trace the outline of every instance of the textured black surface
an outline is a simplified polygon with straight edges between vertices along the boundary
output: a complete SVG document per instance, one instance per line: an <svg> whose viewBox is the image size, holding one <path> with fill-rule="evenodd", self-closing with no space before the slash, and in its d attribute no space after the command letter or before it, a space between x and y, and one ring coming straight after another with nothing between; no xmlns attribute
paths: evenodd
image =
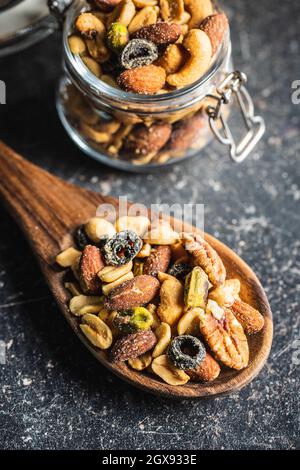
<svg viewBox="0 0 300 470"><path fill-rule="evenodd" d="M238 252L262 278L274 313L275 335L272 353L267 365L255 381L241 392L225 398L207 401L175 402L157 398L138 391L122 382L100 366L73 335L52 299L26 242L5 210L0 207L0 309L1 321L0 340L6 341L7 363L0 366L0 447L30 449L122 449L126 448L187 449L257 449L300 448L299 426L299 365L296 360L300 337L299 297L300 291L299 219L300 187L299 148L300 106L291 104L291 83L299 77L299 56L300 4L298 0L263 0L259 1L227 0L226 5L232 23L235 65L249 74L249 87L255 98L256 106L266 119L268 129L264 140L244 164L237 166L230 162L221 146L215 143L205 150L203 156L154 175L137 176L110 170L82 155L66 136L57 118L54 106L55 83L60 73L60 38L53 36L30 50L0 61L0 78L7 83L7 106L0 106L0 137L31 160L65 179L108 194L127 195L130 199L147 203L204 202L206 209L206 229Z"/></svg>

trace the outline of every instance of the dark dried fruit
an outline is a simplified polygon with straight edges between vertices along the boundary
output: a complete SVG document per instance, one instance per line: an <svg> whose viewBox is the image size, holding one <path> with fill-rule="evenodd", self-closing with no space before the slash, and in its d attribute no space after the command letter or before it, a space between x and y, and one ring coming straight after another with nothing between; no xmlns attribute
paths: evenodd
<svg viewBox="0 0 300 470"><path fill-rule="evenodd" d="M112 362L125 361L129 359L138 357L150 350L154 347L157 342L155 334L150 330L141 330L136 333L130 334L123 337L117 340L112 348L110 357Z"/></svg>
<svg viewBox="0 0 300 470"><path fill-rule="evenodd" d="M93 295L94 294L99 294L101 291L101 287L102 283L97 274L105 265L100 251L96 246L92 245L87 245L84 249L80 259L79 266L79 276L80 284L84 292L84 293Z"/></svg>
<svg viewBox="0 0 300 470"><path fill-rule="evenodd" d="M171 250L170 246L166 245L162 245L152 250L150 255L145 262L144 267L144 274L155 276L160 272L166 272L168 268L171 258Z"/></svg>
<svg viewBox="0 0 300 470"><path fill-rule="evenodd" d="M158 57L158 53L157 46L153 43L149 41L141 39L133 39L126 45L121 55L121 62L122 66L126 69L131 69L148 65L154 62Z"/></svg>
<svg viewBox="0 0 300 470"><path fill-rule="evenodd" d="M204 359L206 355L206 350L204 346L201 341L197 338L193 336L187 335L182 335L173 339L168 349L167 355L172 364L176 367L181 370L185 370L194 369L198 367Z"/></svg>
<svg viewBox="0 0 300 470"><path fill-rule="evenodd" d="M81 250L82 250L88 245L93 244L93 243L86 234L83 225L82 225L77 228L77 229L74 236L77 247Z"/></svg>
<svg viewBox="0 0 300 470"><path fill-rule="evenodd" d="M185 263L176 263L172 265L168 272L168 274L169 274L175 277L180 280L184 280L186 276L190 273L193 268L189 264Z"/></svg>
<svg viewBox="0 0 300 470"><path fill-rule="evenodd" d="M127 310L150 303L154 297L158 294L160 287L159 281L154 277L146 275L135 276L132 280L127 281L111 290L105 300L104 307L109 310Z"/></svg>
<svg viewBox="0 0 300 470"><path fill-rule="evenodd" d="M118 312L114 318L113 323L121 332L126 333L131 333L135 332L139 330L146 330L150 328L153 322L153 318L150 312L146 308L142 307L136 307L135 309Z"/></svg>
<svg viewBox="0 0 300 470"><path fill-rule="evenodd" d="M126 264L130 262L138 253L141 250L143 243L139 236L134 232L129 230L125 230L115 234L113 237L109 239L102 249L105 260L108 265L114 265L118 266Z"/></svg>
<svg viewBox="0 0 300 470"><path fill-rule="evenodd" d="M153 24L142 27L134 33L133 37L139 39L144 39L152 42L158 45L167 45L171 43L175 43L179 38L182 32L182 27L178 24L173 24L161 22Z"/></svg>
<svg viewBox="0 0 300 470"><path fill-rule="evenodd" d="M192 381L197 382L210 382L214 380L220 375L221 369L219 365L215 359L207 352L204 359L196 369L192 369L185 371L190 377Z"/></svg>

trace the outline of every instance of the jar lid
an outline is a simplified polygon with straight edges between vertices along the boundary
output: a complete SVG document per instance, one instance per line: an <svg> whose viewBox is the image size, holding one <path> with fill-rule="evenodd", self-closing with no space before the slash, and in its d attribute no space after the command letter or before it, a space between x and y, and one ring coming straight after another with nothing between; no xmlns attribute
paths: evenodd
<svg viewBox="0 0 300 470"><path fill-rule="evenodd" d="M47 4L47 0L0 0L0 57L4 56L23 49L41 40L54 31L57 26L55 19L51 16Z"/></svg>

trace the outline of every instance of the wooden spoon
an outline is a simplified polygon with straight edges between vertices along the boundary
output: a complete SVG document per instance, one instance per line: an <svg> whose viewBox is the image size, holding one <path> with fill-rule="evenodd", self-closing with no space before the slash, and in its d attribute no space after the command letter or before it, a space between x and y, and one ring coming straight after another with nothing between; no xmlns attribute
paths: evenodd
<svg viewBox="0 0 300 470"><path fill-rule="evenodd" d="M146 391L160 395L185 398L218 396L239 390L251 381L259 373L266 361L270 351L273 333L272 316L266 295L259 281L251 269L233 251L210 235L206 235L206 238L221 256L227 269L228 278L239 278L242 284L241 297L260 311L265 316L265 326L261 332L249 338L250 354L250 362L247 368L241 371L223 370L218 379L209 384L188 383L183 386L171 386L161 381L158 377L132 370L125 363L113 364L108 361L106 353L92 346L83 335L78 325L78 319L71 314L68 309L69 295L64 286L65 273L55 265L54 260L57 253L71 245L73 230L95 214L96 207L102 203L109 203L118 209L118 200L67 183L25 160L0 141L0 195L27 238L39 262L51 290L62 312L74 331L85 345L102 364L124 380ZM173 219L174 230L180 221ZM191 226L185 225L184 229L191 232Z"/></svg>

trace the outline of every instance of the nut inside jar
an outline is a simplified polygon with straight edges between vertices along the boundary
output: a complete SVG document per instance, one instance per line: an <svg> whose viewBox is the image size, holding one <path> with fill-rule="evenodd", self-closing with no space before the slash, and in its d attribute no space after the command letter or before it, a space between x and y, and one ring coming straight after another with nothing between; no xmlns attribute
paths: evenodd
<svg viewBox="0 0 300 470"><path fill-rule="evenodd" d="M81 77L65 81L61 89L61 98L67 119L79 135L81 140L95 151L120 162L138 166L163 164L199 151L211 138L206 111L209 101L205 99L206 93L196 96L191 95L177 106L175 95L183 89L192 87L202 79L213 66L229 33L227 16L214 7L210 0L205 1L206 8L201 7L201 2L175 0L173 5L163 0L153 0L151 4L133 0L123 0L115 2L105 0L105 7L102 1L84 3L83 7L69 23L67 47L68 51L81 65L83 74L92 73L98 87L107 86L116 90L109 93L120 93L117 102L109 103L103 98L102 102L84 91ZM198 4L202 12L197 23L194 3ZM109 126L110 121L120 124Z"/></svg>

